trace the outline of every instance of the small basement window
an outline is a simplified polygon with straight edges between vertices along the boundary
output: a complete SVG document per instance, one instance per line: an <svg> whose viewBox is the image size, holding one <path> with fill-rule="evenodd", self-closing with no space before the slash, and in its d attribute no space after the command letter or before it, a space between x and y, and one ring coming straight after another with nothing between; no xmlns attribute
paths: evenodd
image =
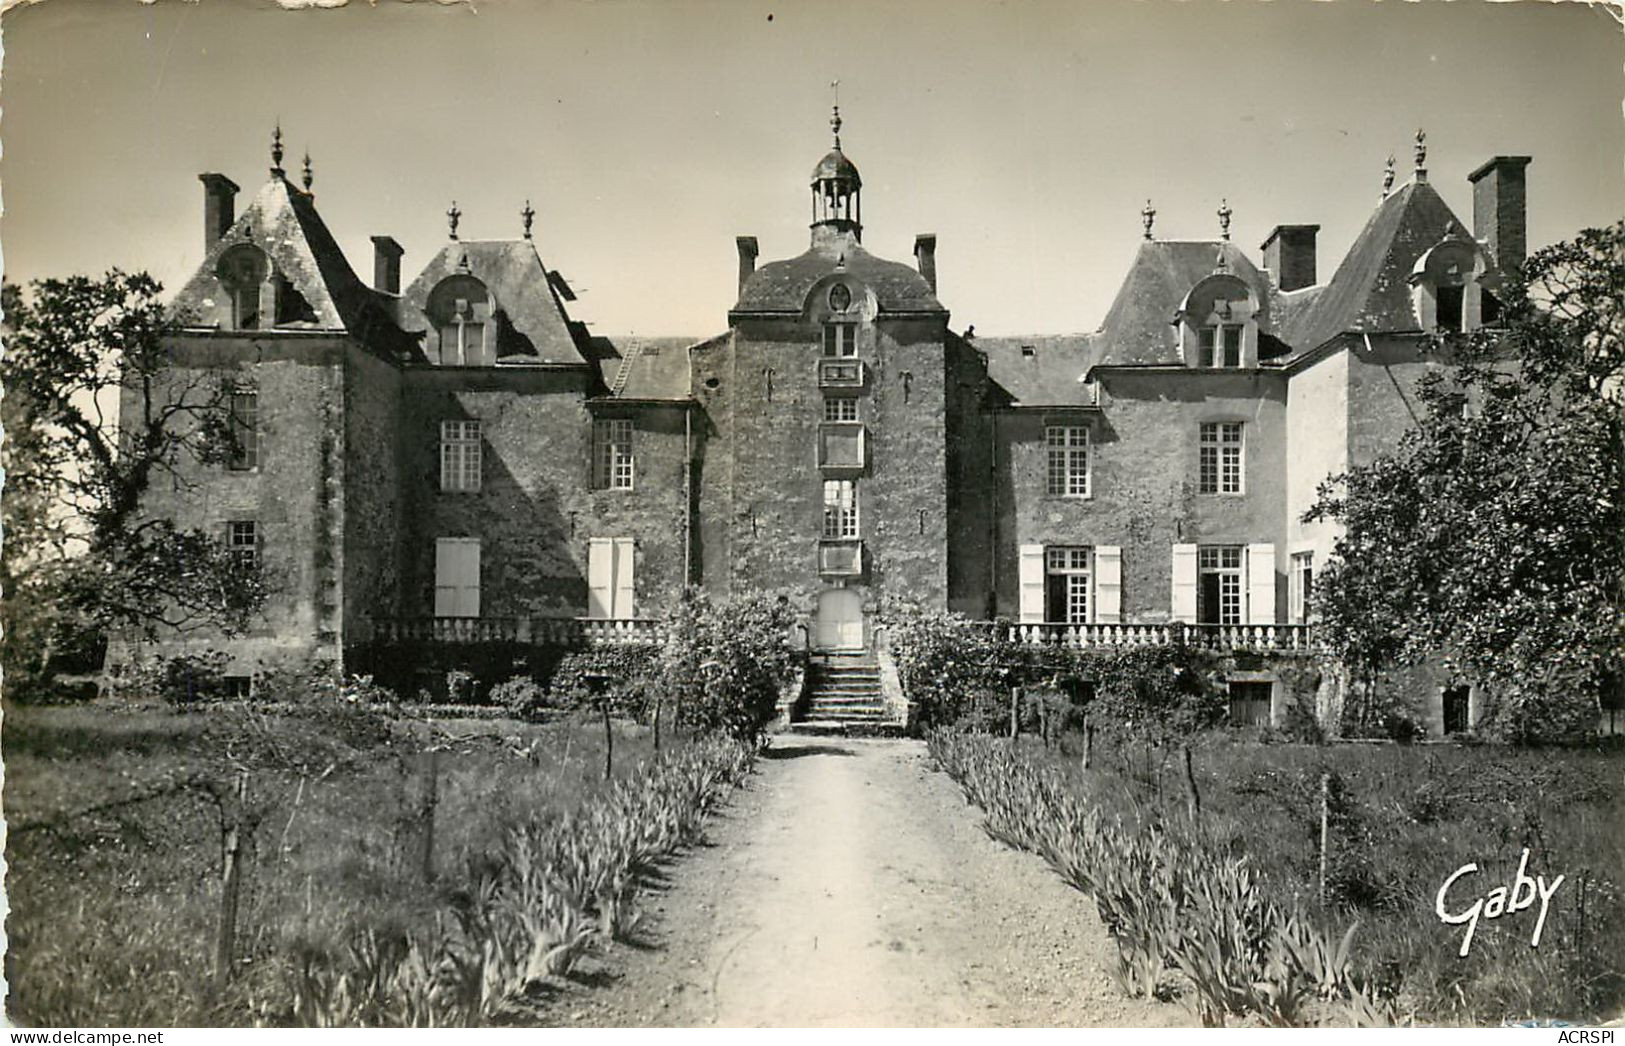
<svg viewBox="0 0 1625 1046"><path fill-rule="evenodd" d="M1230 724L1236 726L1268 726L1270 722L1270 707L1273 684L1268 681L1244 680L1233 680L1228 683L1229 698L1228 713Z"/></svg>

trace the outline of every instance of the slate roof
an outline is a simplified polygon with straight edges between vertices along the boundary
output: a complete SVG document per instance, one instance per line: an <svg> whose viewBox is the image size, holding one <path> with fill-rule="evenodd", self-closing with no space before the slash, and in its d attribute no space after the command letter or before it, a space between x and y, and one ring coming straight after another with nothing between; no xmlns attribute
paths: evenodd
<svg viewBox="0 0 1625 1046"><path fill-rule="evenodd" d="M571 321L560 298L558 286L563 281L547 271L531 239L506 240L462 240L447 242L403 293L400 311L402 327L417 333L426 333L432 325L424 311L430 293L445 277L466 272L484 283L496 301L498 338L497 357L500 362L586 365L591 351L584 329Z"/></svg>
<svg viewBox="0 0 1625 1046"><path fill-rule="evenodd" d="M1180 364L1177 333L1171 322L1176 310L1196 283L1215 272L1221 250L1227 271L1248 283L1262 304L1258 320L1261 331L1272 330L1271 316L1274 288L1241 249L1229 241L1194 241L1144 240L1097 334L1102 348L1098 363L1105 365Z"/></svg>
<svg viewBox="0 0 1625 1046"><path fill-rule="evenodd" d="M308 318L278 325L275 329L343 331L392 359L416 352L415 343L394 321L390 302L359 279L316 210L313 196L294 187L282 176L271 177L224 235L209 247L200 266L172 300L171 309L186 316L188 325L229 326L231 302L215 271L221 254L235 245L250 243L265 251L277 273L281 274L309 307Z"/></svg>
<svg viewBox="0 0 1625 1046"><path fill-rule="evenodd" d="M1412 307L1408 278L1417 259L1446 236L1451 225L1465 228L1430 183L1413 181L1399 188L1378 206L1329 281L1303 309L1295 311L1283 331L1283 338L1294 347L1289 362L1343 332L1412 331L1419 329Z"/></svg>
<svg viewBox="0 0 1625 1046"><path fill-rule="evenodd" d="M683 337L594 336L592 344L602 382L610 398L628 400L687 401L692 397L691 374L687 349L701 340Z"/></svg>
<svg viewBox="0 0 1625 1046"><path fill-rule="evenodd" d="M1010 406L1044 406L1089 405L1086 388L1079 379L1098 361L1101 348L1099 336L1094 334L1067 334L1000 337L973 336L967 343L981 353L987 361L989 379L1008 397Z"/></svg>
<svg viewBox="0 0 1625 1046"><path fill-rule="evenodd" d="M818 281L844 265L842 270L872 289L877 297L881 312L946 311L925 279L911 266L878 258L847 237L835 237L813 247L798 257L766 264L757 269L746 282L733 311L743 313L757 312L800 313L812 288Z"/></svg>

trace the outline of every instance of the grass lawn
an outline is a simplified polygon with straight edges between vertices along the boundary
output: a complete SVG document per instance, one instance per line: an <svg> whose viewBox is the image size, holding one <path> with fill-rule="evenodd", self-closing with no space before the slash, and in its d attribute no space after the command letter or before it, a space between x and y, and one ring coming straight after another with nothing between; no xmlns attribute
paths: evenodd
<svg viewBox="0 0 1625 1046"><path fill-rule="evenodd" d="M210 987L222 889L222 811L234 810L237 781L246 770L244 869L235 948L238 981L252 983L257 968L307 949L333 948L361 926L387 931L422 927L454 904L466 872L494 859L509 826L575 809L605 788L603 725L591 717L537 725L505 719L391 723L360 712L315 716L257 714L240 708L178 714L166 709L89 705L72 707L6 707L0 736L5 762L4 806L8 824L7 1016L17 1023L124 1026L250 1023L263 1016L240 1008L253 993L215 993ZM613 764L618 778L654 754L646 728L616 723Z"/></svg>
<svg viewBox="0 0 1625 1046"><path fill-rule="evenodd" d="M1219 732L1196 743L1192 762L1200 803L1200 829L1207 844L1252 859L1276 896L1295 899L1338 928L1359 921L1355 948L1362 964L1423 1022L1486 1024L1532 1018L1583 1020L1618 1017L1625 1008L1625 752L1615 751L1347 744L1321 747L1259 743ZM1068 783L1106 813L1144 821L1189 818L1185 768L1177 752L1159 754L1130 744L1118 748L1097 741L1088 772L1081 769L1081 740L1072 734L1055 747L1023 739L1027 756L1065 768ZM1478 871L1457 881L1447 896L1447 910L1457 914L1498 886L1511 889L1526 848L1528 876L1566 877L1553 896L1538 948L1530 946L1540 906L1478 922L1469 956L1458 955L1467 926L1442 924L1435 910L1438 892L1451 872L1476 862ZM1329 781L1326 904L1320 905L1319 867L1323 775Z"/></svg>

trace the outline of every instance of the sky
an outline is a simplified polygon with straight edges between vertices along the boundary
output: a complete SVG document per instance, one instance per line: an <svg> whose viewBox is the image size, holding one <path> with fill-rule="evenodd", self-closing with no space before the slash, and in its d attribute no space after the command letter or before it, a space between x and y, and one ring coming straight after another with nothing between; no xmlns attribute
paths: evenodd
<svg viewBox="0 0 1625 1046"><path fill-rule="evenodd" d="M293 173L307 148L314 161L316 205L364 280L372 275L370 235L391 234L404 246L406 280L447 240L445 210L456 199L465 239L517 237L526 199L535 207L538 249L581 293L571 312L599 333L704 336L723 330L737 290L736 235L757 235L764 262L806 250L810 170L830 145L831 82L838 80L845 150L862 171L866 248L908 262L916 232L936 233L939 292L956 328L990 335L1094 330L1105 313L1141 238L1141 208L1154 201L1158 237L1214 238L1221 199L1233 210L1232 237L1253 255L1275 224L1320 223L1319 276L1327 279L1380 198L1383 161L1394 153L1402 183L1410 174L1414 130L1426 128L1430 179L1465 222L1472 222L1468 172L1495 154L1529 154L1529 238L1532 249L1625 217L1624 35L1616 16L1586 4L1164 0L481 0L471 5L382 0L333 9L283 10L267 0L47 0L1 16L0 243L7 280L144 268L175 290L202 260L202 171L221 171L241 184L244 205L267 176L270 130L280 120Z"/></svg>

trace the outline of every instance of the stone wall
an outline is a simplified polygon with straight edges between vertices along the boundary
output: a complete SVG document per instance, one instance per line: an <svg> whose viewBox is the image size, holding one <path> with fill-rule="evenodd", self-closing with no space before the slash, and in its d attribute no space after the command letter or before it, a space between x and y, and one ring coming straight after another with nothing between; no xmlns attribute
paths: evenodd
<svg viewBox="0 0 1625 1046"><path fill-rule="evenodd" d="M1121 545L1124 621L1150 622L1169 619L1172 546L1177 543L1240 544L1269 541L1277 544L1277 608L1284 606L1283 543L1286 378L1278 372L1151 371L1114 373L1101 379L1102 397L1099 412L1076 408L1007 410L996 417L998 542L995 548L998 615L1019 617L1018 557L1021 544ZM1216 421L1244 421L1244 492L1240 495L1198 495L1199 425ZM1091 496L1083 498L1047 494L1045 428L1047 424L1085 424L1091 428Z"/></svg>

